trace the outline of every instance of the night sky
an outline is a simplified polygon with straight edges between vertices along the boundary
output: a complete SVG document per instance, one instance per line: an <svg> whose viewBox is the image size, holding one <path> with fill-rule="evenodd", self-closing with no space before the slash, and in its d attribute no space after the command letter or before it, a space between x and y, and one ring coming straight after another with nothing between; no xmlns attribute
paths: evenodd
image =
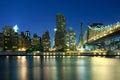
<svg viewBox="0 0 120 80"><path fill-rule="evenodd" d="M6 25L8 25L13 26L17 24L19 28L19 32L28 30L32 33L30 34L36 33L40 36L42 36L42 33L47 30L50 32L51 41L53 41L54 31L54 29L56 25L56 14L58 13L62 13L66 19L67 29L70 27L73 27L77 34L77 42L79 37L78 35L80 34L80 22L83 22L84 24L84 30L86 30L87 25L95 22L102 23L105 25L113 24L120 20L120 0L0 0L0 32L2 31L2 27Z"/></svg>

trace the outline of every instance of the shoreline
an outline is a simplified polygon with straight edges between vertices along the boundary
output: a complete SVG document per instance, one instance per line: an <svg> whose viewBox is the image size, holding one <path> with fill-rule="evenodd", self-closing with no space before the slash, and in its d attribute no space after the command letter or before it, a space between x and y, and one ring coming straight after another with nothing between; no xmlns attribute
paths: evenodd
<svg viewBox="0 0 120 80"><path fill-rule="evenodd" d="M90 53L84 52L85 53L81 52L71 52L73 53L65 52L33 52L29 53L25 52L0 52L0 56L120 56L120 54L113 54L115 53L111 54L107 54L101 53L102 54L96 53L96 54L89 52Z"/></svg>

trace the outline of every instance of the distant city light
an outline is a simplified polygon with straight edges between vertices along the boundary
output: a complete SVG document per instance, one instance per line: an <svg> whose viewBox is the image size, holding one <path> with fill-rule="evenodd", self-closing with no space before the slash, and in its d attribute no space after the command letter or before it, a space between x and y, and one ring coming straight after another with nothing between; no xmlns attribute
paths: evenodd
<svg viewBox="0 0 120 80"><path fill-rule="evenodd" d="M26 51L26 48L19 48L18 51Z"/></svg>
<svg viewBox="0 0 120 80"><path fill-rule="evenodd" d="M17 23L13 28L15 32L18 32L19 28L18 29Z"/></svg>

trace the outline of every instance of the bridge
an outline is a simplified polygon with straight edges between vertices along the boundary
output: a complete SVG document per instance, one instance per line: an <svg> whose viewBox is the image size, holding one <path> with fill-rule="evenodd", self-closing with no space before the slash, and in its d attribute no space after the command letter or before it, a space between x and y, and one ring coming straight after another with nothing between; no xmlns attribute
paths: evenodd
<svg viewBox="0 0 120 80"><path fill-rule="evenodd" d="M110 42L113 38L118 37L120 36L120 22L118 22L116 23L111 25L105 26L104 26L101 24L95 24L89 25L87 30L85 34L83 40L84 38L83 43L84 45L88 44L89 45L101 45L99 44L105 45L103 44L108 45L112 43Z"/></svg>

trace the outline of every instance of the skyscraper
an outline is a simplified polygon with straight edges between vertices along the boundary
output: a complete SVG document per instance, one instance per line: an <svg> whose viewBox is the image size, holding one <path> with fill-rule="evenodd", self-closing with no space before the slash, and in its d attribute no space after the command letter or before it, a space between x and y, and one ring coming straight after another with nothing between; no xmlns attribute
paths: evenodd
<svg viewBox="0 0 120 80"><path fill-rule="evenodd" d="M34 32L33 38L31 40L31 46L35 47L39 45L40 45L40 37L35 33Z"/></svg>
<svg viewBox="0 0 120 80"><path fill-rule="evenodd" d="M42 42L43 50L45 51L49 51L50 47L50 38L49 33L50 32L46 31L42 34Z"/></svg>
<svg viewBox="0 0 120 80"><path fill-rule="evenodd" d="M66 34L66 39L65 37L66 41L66 43L65 41L66 45L66 48L70 50L76 50L76 32L70 27L67 33Z"/></svg>
<svg viewBox="0 0 120 80"><path fill-rule="evenodd" d="M25 37L29 40L30 40L30 31L26 31L25 33Z"/></svg>
<svg viewBox="0 0 120 80"><path fill-rule="evenodd" d="M3 26L3 30L4 40L4 50L7 51L12 51L12 50L16 51L18 48L18 33L16 31L15 33L11 26L5 26L4 28Z"/></svg>
<svg viewBox="0 0 120 80"><path fill-rule="evenodd" d="M26 30L26 34L23 32L21 32L21 35L20 33L18 43L19 47L19 51L25 51L31 46L31 42L30 37L31 36L27 35L27 31ZM29 32L28 32L29 35L31 33Z"/></svg>
<svg viewBox="0 0 120 80"><path fill-rule="evenodd" d="M65 47L65 42L66 28L66 21L63 15L59 13L59 14L56 15L56 25L55 38L55 43L54 47L58 50L60 49L64 49Z"/></svg>
<svg viewBox="0 0 120 80"><path fill-rule="evenodd" d="M66 32L66 20L63 15L59 13L59 14L56 15L56 25L57 31L61 31Z"/></svg>
<svg viewBox="0 0 120 80"><path fill-rule="evenodd" d="M20 36L17 38L19 38L18 42L19 50L20 51L23 49L21 48L25 48L25 37L24 32L20 32L22 33L18 35Z"/></svg>

